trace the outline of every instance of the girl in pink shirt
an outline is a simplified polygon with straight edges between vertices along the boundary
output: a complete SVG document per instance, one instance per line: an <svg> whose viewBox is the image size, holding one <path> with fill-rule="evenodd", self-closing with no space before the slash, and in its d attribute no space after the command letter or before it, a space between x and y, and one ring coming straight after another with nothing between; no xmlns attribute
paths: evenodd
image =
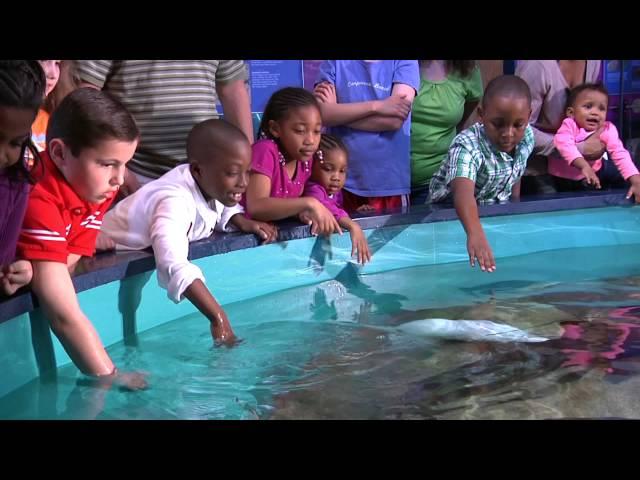
<svg viewBox="0 0 640 480"><path fill-rule="evenodd" d="M301 88L288 87L275 92L271 97L265 109L259 129L259 139L252 147L252 159L250 180L246 193L246 211L252 218L262 221L272 221L296 216L302 221L310 225L312 234L329 235L335 232L342 234L340 226L332 214L320 201L312 197L302 197L305 184L311 175L313 157L319 146L322 124L318 102L310 92Z"/></svg>
<svg viewBox="0 0 640 480"><path fill-rule="evenodd" d="M339 138L328 134L322 134L319 148L315 154L311 177L304 188L304 195L315 198L319 201L333 214L339 225L350 232L352 247L352 258L356 255L359 262L363 264L372 259L368 243L360 226L350 218L348 214L341 208L342 202L341 192L346 179L348 156L347 148Z"/></svg>
<svg viewBox="0 0 640 480"><path fill-rule="evenodd" d="M603 157L594 161L585 160L576 145L592 135L598 135L621 176L631 184L627 194L627 199L634 195L636 203L640 203L640 175L628 152L624 147L619 137L616 127L606 119L608 103L608 92L602 84L586 84L578 85L571 91L567 102L566 117L554 138L554 143L560 155L549 156L549 173L554 176L559 190L572 190L584 188L585 185L600 189L603 182Z"/></svg>

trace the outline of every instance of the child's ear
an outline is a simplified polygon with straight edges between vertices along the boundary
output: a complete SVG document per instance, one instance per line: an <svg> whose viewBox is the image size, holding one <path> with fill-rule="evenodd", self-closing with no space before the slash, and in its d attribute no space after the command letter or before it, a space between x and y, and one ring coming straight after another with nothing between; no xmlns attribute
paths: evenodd
<svg viewBox="0 0 640 480"><path fill-rule="evenodd" d="M481 105L480 104L477 108L477 113L478 117L482 123L484 113L483 109Z"/></svg>
<svg viewBox="0 0 640 480"><path fill-rule="evenodd" d="M63 140L56 138L50 141L47 148L49 155L51 159L58 168L62 168L66 164L65 155L65 145Z"/></svg>
<svg viewBox="0 0 640 480"><path fill-rule="evenodd" d="M195 178L199 178L201 174L201 169L198 163L193 161L189 163L191 175Z"/></svg>
<svg viewBox="0 0 640 480"><path fill-rule="evenodd" d="M566 116L570 118L573 118L574 116L574 108L572 107L567 107L566 112Z"/></svg>
<svg viewBox="0 0 640 480"><path fill-rule="evenodd" d="M269 131L274 138L279 138L280 134L280 128L279 124L275 121L273 120L269 120L268 125L268 127Z"/></svg>

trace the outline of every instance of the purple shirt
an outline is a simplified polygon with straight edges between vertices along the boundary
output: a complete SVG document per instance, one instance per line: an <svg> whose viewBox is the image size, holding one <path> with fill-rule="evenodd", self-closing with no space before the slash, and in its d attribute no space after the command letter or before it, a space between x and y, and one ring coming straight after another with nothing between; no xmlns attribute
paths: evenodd
<svg viewBox="0 0 640 480"><path fill-rule="evenodd" d="M305 184L311 175L312 160L301 162L299 160L293 180L289 176L284 165L280 162L280 156L277 144L272 140L268 139L260 140L253 144L252 149L252 156L251 171L265 175L271 179L271 189L270 196L274 198L296 198L302 196Z"/></svg>
<svg viewBox="0 0 640 480"><path fill-rule="evenodd" d="M304 191L304 196L307 196L315 198L321 202L334 216L338 220L344 217L348 217L348 214L338 206L342 204L342 194L340 190L336 194L329 196L324 187L319 184L312 181L309 181L306 185Z"/></svg>
<svg viewBox="0 0 640 480"><path fill-rule="evenodd" d="M10 180L4 173L0 173L0 268L8 265L15 260L16 247L27 205L30 189L30 185L27 181L14 180Z"/></svg>
<svg viewBox="0 0 640 480"><path fill-rule="evenodd" d="M331 127L328 131L343 140L349 150L349 162L347 178L344 189L359 196L373 197L403 195L410 193L410 137L411 115L409 115L400 129L396 130L370 132L356 129L343 125ZM412 87L417 92L420 85L419 69L417 60L384 60L376 62L366 62L362 60L328 60L321 65L318 82L327 81L335 86L338 103L354 103L378 100L384 100L390 96L395 84L404 84Z"/></svg>

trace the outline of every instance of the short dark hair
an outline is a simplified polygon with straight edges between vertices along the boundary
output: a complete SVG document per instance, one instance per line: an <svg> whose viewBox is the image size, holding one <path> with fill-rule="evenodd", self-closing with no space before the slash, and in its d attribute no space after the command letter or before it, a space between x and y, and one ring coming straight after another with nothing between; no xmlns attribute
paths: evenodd
<svg viewBox="0 0 640 480"><path fill-rule="evenodd" d="M570 107L573 107L576 100L580 93L587 91L597 91L604 94L608 101L609 95L607 88L600 82L596 83L585 83L578 85L572 89L569 90L565 107L565 110Z"/></svg>
<svg viewBox="0 0 640 480"><path fill-rule="evenodd" d="M44 99L46 83L46 76L38 61L32 60L0 60L0 105L19 109L32 110L35 116L42 104ZM20 161L4 170L8 178L35 183L25 162L27 150L29 150L34 159L33 169L41 162L37 149L29 136L23 143L20 155Z"/></svg>
<svg viewBox="0 0 640 480"><path fill-rule="evenodd" d="M226 155L229 150L241 143L250 148L250 142L244 133L236 126L221 119L209 119L199 123L192 127L187 137L187 156L189 161L202 161L208 159L216 160Z"/></svg>
<svg viewBox="0 0 640 480"><path fill-rule="evenodd" d="M59 138L69 147L73 155L78 156L82 150L95 147L105 140L116 140L128 142L132 142L139 138L140 133L133 117L123 104L107 92L88 87L78 89L67 95L53 113L49 121L47 132L47 147L52 139Z"/></svg>
<svg viewBox="0 0 640 480"><path fill-rule="evenodd" d="M514 75L501 75L491 80L486 86L482 100L482 105L484 109L490 100L496 97L507 97L526 98L527 102L531 105L531 94L528 84L521 78Z"/></svg>

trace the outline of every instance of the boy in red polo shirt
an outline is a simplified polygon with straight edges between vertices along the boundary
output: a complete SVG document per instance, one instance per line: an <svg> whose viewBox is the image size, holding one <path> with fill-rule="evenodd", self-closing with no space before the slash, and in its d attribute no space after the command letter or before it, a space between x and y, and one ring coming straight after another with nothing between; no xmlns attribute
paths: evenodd
<svg viewBox="0 0 640 480"><path fill-rule="evenodd" d="M70 274L82 256L92 256L103 217L123 182L126 163L131 159L138 143L139 131L133 118L124 106L107 93L89 88L82 88L68 95L51 116L47 132L47 151L41 153L45 173L31 192L18 244L18 257L31 261L33 268L32 288L56 335L73 361L83 373L98 377L106 384L116 383L130 389L145 388L146 382L142 374L118 372L106 351L94 327L80 308Z"/></svg>

